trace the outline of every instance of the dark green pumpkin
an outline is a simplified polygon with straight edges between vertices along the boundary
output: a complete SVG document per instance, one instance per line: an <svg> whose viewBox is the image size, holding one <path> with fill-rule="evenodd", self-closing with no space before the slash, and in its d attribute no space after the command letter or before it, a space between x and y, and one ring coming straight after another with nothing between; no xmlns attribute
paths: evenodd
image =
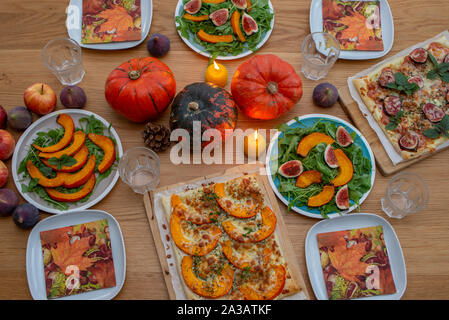
<svg viewBox="0 0 449 320"><path fill-rule="evenodd" d="M225 141L225 130L228 129L234 130L236 124L238 112L235 103L232 98L231 94L224 89L211 83L202 82L190 84L177 94L173 102L170 117L170 126L171 130L180 129L185 129L190 133L191 143L193 136L193 121L201 121L201 136L207 129L216 129L220 131L222 135L222 141ZM209 142L203 142L202 147L206 146Z"/></svg>

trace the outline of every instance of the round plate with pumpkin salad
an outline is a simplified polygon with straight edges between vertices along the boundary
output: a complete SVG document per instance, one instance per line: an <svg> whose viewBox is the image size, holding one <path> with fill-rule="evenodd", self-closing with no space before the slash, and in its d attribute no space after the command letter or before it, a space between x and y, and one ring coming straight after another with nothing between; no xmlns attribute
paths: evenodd
<svg viewBox="0 0 449 320"><path fill-rule="evenodd" d="M12 169L15 183L18 190L25 199L43 211L58 214L83 209L87 209L103 199L109 192L115 184L119 175L116 169L118 159L123 153L120 140L116 132L109 123L97 115L84 110L65 110L54 112L41 118L32 124L23 134L19 140L13 156Z"/></svg>
<svg viewBox="0 0 449 320"><path fill-rule="evenodd" d="M255 52L268 40L274 26L274 10L270 0L179 0L175 13L175 21L178 32L185 43L193 50L202 55L213 59L230 60L242 58Z"/></svg>
<svg viewBox="0 0 449 320"><path fill-rule="evenodd" d="M368 143L358 130L344 120L332 116L320 114L312 114L293 119L289 122L278 127L278 132L271 141L267 154L266 168L270 183L274 191L281 201L288 206L288 211L293 210L306 216L317 218L329 218L348 213L358 208L361 203L366 199L373 186L375 177L375 167L374 156Z"/></svg>

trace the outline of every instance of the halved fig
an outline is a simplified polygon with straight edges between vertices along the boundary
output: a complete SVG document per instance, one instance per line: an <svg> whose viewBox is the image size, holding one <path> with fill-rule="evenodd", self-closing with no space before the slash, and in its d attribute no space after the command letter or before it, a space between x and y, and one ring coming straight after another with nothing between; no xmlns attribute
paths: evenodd
<svg viewBox="0 0 449 320"><path fill-rule="evenodd" d="M409 130L399 139L399 145L401 149L408 151L416 151L420 140L419 136L416 132Z"/></svg>
<svg viewBox="0 0 449 320"><path fill-rule="evenodd" d="M297 160L292 160L287 162L286 162L280 166L278 171L280 175L281 175L286 178L294 178L299 176L303 171L303 166L301 161Z"/></svg>
<svg viewBox="0 0 449 320"><path fill-rule="evenodd" d="M338 168L339 166L339 164L334 151L333 147L330 145L328 145L325 150L324 155L324 159L327 165L331 168Z"/></svg>
<svg viewBox="0 0 449 320"><path fill-rule="evenodd" d="M239 230L240 228L236 227L231 220L227 220L222 223L222 226L225 232L233 239L239 242L246 243L253 243L262 241L269 237L276 229L277 219L274 213L268 206L261 209L262 225L260 228L254 231L250 230L251 232Z"/></svg>
<svg viewBox="0 0 449 320"><path fill-rule="evenodd" d="M227 21L229 17L229 11L227 8L223 8L215 11L210 14L209 16L214 25L219 26L220 26L224 25Z"/></svg>
<svg viewBox="0 0 449 320"><path fill-rule="evenodd" d="M297 154L298 154L303 157L306 157L310 151L311 150L319 144L321 143L325 143L331 145L335 142L331 137L325 134L319 132L315 132L310 134L303 138L302 139L298 145L297 150Z"/></svg>
<svg viewBox="0 0 449 320"><path fill-rule="evenodd" d="M257 22L251 16L246 13L243 13L242 18L242 25L245 33L249 36L259 31L258 27Z"/></svg>
<svg viewBox="0 0 449 320"><path fill-rule="evenodd" d="M231 0L231 1L237 8L242 10L247 8L247 1L245 0Z"/></svg>
<svg viewBox="0 0 449 320"><path fill-rule="evenodd" d="M408 79L409 84L410 83L416 83L420 89L421 88L424 86L424 82L422 78L423 77L418 76L414 76Z"/></svg>
<svg viewBox="0 0 449 320"><path fill-rule="evenodd" d="M336 134L336 139L338 144L342 147L346 147L350 146L353 142L353 140L351 136L348 132L343 126L339 126L337 129Z"/></svg>
<svg viewBox="0 0 449 320"><path fill-rule="evenodd" d="M440 122L443 118L445 114L444 110L432 103L428 103L423 106L423 112L428 120L432 122L433 123Z"/></svg>
<svg viewBox="0 0 449 320"><path fill-rule="evenodd" d="M325 185L327 186L324 186L322 191L318 194L309 198L308 202L308 206L311 207L320 207L328 203L332 200L334 196L335 190L334 186L329 185Z"/></svg>
<svg viewBox="0 0 449 320"><path fill-rule="evenodd" d="M286 273L284 266L280 265L273 265L263 273L257 274L252 278L241 286L239 290L242 292L246 300L272 300L278 296L282 291L285 285ZM265 284L261 286L260 283Z"/></svg>
<svg viewBox="0 0 449 320"><path fill-rule="evenodd" d="M221 297L227 294L231 289L233 284L234 278L234 270L229 264L225 264L221 273L216 275L213 279L206 281L196 276L194 269L194 258L190 256L184 256L181 263L181 269L183 278L187 286L195 293L203 297L208 298L213 298L213 299Z"/></svg>
<svg viewBox="0 0 449 320"><path fill-rule="evenodd" d="M392 96L387 96L384 100L384 110L386 114L390 116L394 116L401 110L402 106L402 101L399 96L390 95Z"/></svg>
<svg viewBox="0 0 449 320"><path fill-rule="evenodd" d="M345 185L339 189L336 194L335 199L337 207L341 210L345 210L349 209L349 190L347 185Z"/></svg>
<svg viewBox="0 0 449 320"><path fill-rule="evenodd" d="M191 0L184 5L184 10L189 13L192 14L196 14L201 9L202 5L202 0Z"/></svg>
<svg viewBox="0 0 449 320"><path fill-rule="evenodd" d="M417 63L421 64L426 62L428 57L428 51L423 48L416 48L411 52L409 56L411 60Z"/></svg>
<svg viewBox="0 0 449 320"><path fill-rule="evenodd" d="M336 187L343 186L351 181L353 176L353 165L351 161L347 156L342 149L336 149L335 152L339 165L339 174L330 182Z"/></svg>
<svg viewBox="0 0 449 320"><path fill-rule="evenodd" d="M316 183L320 183L322 180L322 175L319 171L315 170L310 170L303 172L298 178L296 182L296 186L302 188L306 188L312 184Z"/></svg>
<svg viewBox="0 0 449 320"><path fill-rule="evenodd" d="M381 72L380 76L379 77L378 82L381 87L386 87L388 84L389 83L395 82L395 78L393 70L390 68L384 68Z"/></svg>

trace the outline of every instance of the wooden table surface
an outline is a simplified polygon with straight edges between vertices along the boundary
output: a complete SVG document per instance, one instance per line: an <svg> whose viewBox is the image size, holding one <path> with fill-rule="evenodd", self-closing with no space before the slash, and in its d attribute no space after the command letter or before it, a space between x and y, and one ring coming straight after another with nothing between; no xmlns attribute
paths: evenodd
<svg viewBox="0 0 449 320"><path fill-rule="evenodd" d="M424 211L401 220L388 219L395 229L403 248L407 269L407 288L403 299L447 299L449 295L449 256L448 252L449 234L449 199L446 186L449 180L449 151L444 151L407 169L422 176L429 185L430 201ZM41 59L42 48L51 39L67 35L65 27L65 12L68 0L23 0L19 1L0 1L0 28L3 32L0 43L0 102L7 110L23 104L23 93L28 86L36 82L46 82L58 92L63 87L44 65ZM127 260L126 282L116 299L167 299L168 295L145 213L142 196L134 193L120 180L110 194L93 208L104 210L112 214L120 223L125 241ZM130 123L110 109L104 97L105 80L112 69L130 58L148 56L144 42L138 47L121 51L99 51L83 49L83 63L86 70L86 76L81 84L88 96L87 110L97 113L112 123L120 136L125 150L143 145L141 135L142 125ZM424 5L421 0L389 0L395 23L395 43L388 57L407 47L436 35L449 27L447 17L449 6L447 0L426 0ZM309 8L311 0L272 0L276 15L275 27L271 37L259 53L272 53L289 62L300 72L301 60L300 47L302 39L309 33ZM162 59L174 72L179 90L189 83L203 81L208 59L193 52L182 42L175 29L173 18L174 10L177 0L154 0L153 20L150 33L163 33L171 39L171 52ZM25 266L26 246L29 233L15 226L11 217L0 218L0 299L30 299ZM325 113L348 119L338 104L330 109L322 109L313 105L311 95L316 82L306 80L303 75L304 95L301 101L289 112L281 118L271 121L251 121L240 113L237 128L271 128L294 117L311 113ZM173 184L220 171L230 166L212 165L172 165L168 151L161 154L161 185ZM308 286L312 293L306 270L304 250L304 243L307 232L318 220L286 212L286 207L280 204L288 228L288 232ZM339 87L345 85L347 78L379 61L341 61L337 62L325 80ZM373 190L361 207L362 212L375 213L385 217L381 210L380 200L385 191L388 179L377 173ZM243 60L224 63L231 75ZM167 110L157 122L167 124L169 115ZM6 188L15 188L11 176ZM58 109L64 108L58 101ZM42 213L42 219L49 215ZM7 163L10 169L11 159Z"/></svg>

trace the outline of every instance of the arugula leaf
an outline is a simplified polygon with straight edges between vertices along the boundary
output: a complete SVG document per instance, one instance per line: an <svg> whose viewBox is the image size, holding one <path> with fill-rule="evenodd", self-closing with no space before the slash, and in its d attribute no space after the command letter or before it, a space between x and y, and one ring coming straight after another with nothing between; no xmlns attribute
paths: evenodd
<svg viewBox="0 0 449 320"><path fill-rule="evenodd" d="M419 90L419 86L415 83L409 83L408 80L407 76L400 72L396 72L394 76L395 78L395 82L391 82L387 84L387 87L394 90L402 91L408 95L406 96L409 96L413 93Z"/></svg>
<svg viewBox="0 0 449 320"><path fill-rule="evenodd" d="M433 65L433 69L429 71L426 75L428 79L433 80L437 78L438 77L440 77L443 82L449 83L449 63L438 63L437 59L429 52L429 57Z"/></svg>
<svg viewBox="0 0 449 320"><path fill-rule="evenodd" d="M434 127L426 130L422 133L427 137L432 139L436 139L442 135L443 135L449 138L449 117L448 115L444 115L444 116L440 122L440 123L434 125Z"/></svg>
<svg viewBox="0 0 449 320"><path fill-rule="evenodd" d="M53 157L48 160L49 164L53 165L57 167L57 170L61 170L63 166L65 166L69 167L74 165L77 163L76 159L72 157L65 154L59 158Z"/></svg>

